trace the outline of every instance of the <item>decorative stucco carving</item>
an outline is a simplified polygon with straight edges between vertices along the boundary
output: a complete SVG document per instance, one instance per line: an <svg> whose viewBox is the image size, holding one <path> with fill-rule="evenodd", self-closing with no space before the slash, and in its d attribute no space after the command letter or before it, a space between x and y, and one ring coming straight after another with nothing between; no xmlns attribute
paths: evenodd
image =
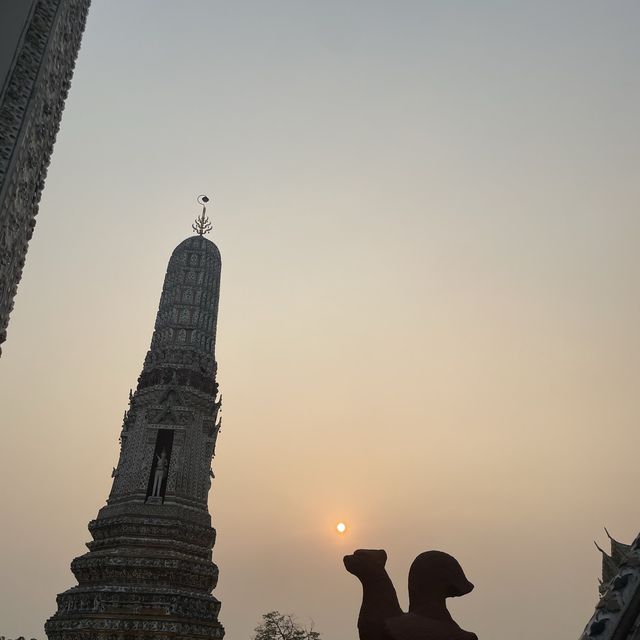
<svg viewBox="0 0 640 640"><path fill-rule="evenodd" d="M0 345L5 341L9 317L25 262L28 245L34 230L39 203L51 155L58 130L91 0L37 0L15 55L13 66L0 95Z"/></svg>
<svg viewBox="0 0 640 640"><path fill-rule="evenodd" d="M607 531L611 544L611 554L607 553L597 545L603 556L603 577L599 588L600 598L593 614L580 637L580 640L615 640L623 638L631 640L638 637L637 632L640 626L640 534L631 545L621 543L610 536Z"/></svg>

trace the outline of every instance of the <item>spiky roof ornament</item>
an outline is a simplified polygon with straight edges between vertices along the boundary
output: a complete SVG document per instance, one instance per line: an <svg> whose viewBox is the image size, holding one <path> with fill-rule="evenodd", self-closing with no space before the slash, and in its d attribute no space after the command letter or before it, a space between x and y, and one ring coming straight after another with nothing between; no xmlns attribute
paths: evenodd
<svg viewBox="0 0 640 640"><path fill-rule="evenodd" d="M194 222L192 226L193 231L202 236L211 231L212 229L212 225L208 217L206 217L206 205L209 201L209 198L205 195L199 195L197 199L198 203L202 205L203 209L201 214Z"/></svg>

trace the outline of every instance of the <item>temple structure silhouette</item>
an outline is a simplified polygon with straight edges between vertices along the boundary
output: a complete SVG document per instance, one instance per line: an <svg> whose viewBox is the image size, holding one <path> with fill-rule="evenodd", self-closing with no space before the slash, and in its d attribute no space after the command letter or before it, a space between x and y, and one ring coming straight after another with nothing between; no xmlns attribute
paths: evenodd
<svg viewBox="0 0 640 640"><path fill-rule="evenodd" d="M630 544L621 543L610 536L607 531L610 542L610 552L606 552L597 545L602 555L602 577L599 582L599 591L600 597L594 612L580 636L580 640L640 640L640 535Z"/></svg>
<svg viewBox="0 0 640 640"><path fill-rule="evenodd" d="M49 640L128 640L132 638L177 639L220 639L225 633L218 619L220 603L211 593L217 582L218 570L211 557L216 534L211 522L207 501L213 475L212 461L221 424L215 349L221 266L221 256L215 244L203 236L211 227L204 210L194 226L196 234L177 245L169 261L151 343L135 392L131 392L120 435L120 454L107 503L88 526L93 540L87 544L89 551L72 561L71 568L79 584L57 596L57 612L44 625Z"/></svg>
<svg viewBox="0 0 640 640"><path fill-rule="evenodd" d="M0 5L0 348L6 337L9 318L25 263L28 245L33 233L47 171L61 119L86 21L90 0L1 0Z"/></svg>

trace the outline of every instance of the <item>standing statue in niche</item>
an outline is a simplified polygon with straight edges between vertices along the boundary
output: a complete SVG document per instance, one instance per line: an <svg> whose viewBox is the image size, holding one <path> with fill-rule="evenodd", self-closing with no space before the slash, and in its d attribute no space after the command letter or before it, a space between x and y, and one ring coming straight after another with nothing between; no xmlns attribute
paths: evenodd
<svg viewBox="0 0 640 640"><path fill-rule="evenodd" d="M438 551L428 551L417 556L411 566L409 574L409 613L404 613L400 608L394 586L385 569L387 555L384 550L357 550L352 555L343 557L346 569L361 581L363 589L363 597L358 622L359 640L477 640L476 634L461 629L451 616L446 607L446 598L466 595L475 586L467 580L457 560L448 554Z"/></svg>
<svg viewBox="0 0 640 640"><path fill-rule="evenodd" d="M161 453L157 458L157 462L154 476L154 480L152 492L152 497L160 497L162 484L165 478L166 478L168 465L166 450L164 448Z"/></svg>

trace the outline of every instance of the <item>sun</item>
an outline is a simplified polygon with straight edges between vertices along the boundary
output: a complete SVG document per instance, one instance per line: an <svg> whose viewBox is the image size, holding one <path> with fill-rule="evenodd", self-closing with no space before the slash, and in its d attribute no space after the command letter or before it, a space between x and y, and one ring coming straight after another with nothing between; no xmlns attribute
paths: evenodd
<svg viewBox="0 0 640 640"><path fill-rule="evenodd" d="M339 534L343 534L346 532L347 528L346 524L343 522L338 522L336 526L336 529Z"/></svg>

